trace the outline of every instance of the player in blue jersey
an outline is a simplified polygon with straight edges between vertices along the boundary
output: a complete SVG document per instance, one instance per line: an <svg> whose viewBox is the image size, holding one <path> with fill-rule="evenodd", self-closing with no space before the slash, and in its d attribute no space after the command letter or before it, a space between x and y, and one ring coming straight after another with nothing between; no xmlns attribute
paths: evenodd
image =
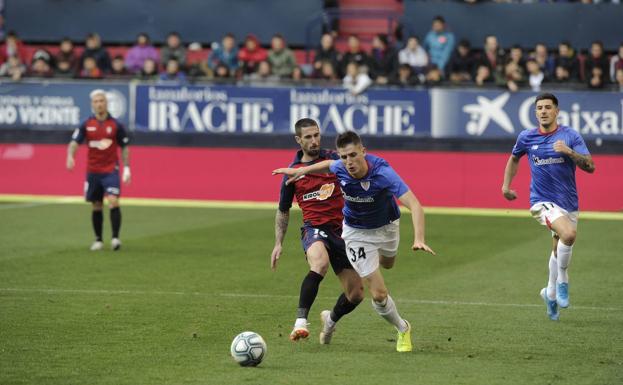
<svg viewBox="0 0 623 385"><path fill-rule="evenodd" d="M424 214L420 203L408 187L384 159L366 153L359 136L351 131L338 135L336 145L340 160L328 160L305 167L278 169L273 173L289 175L291 182L311 173L331 172L336 174L342 190L345 202L343 211L344 217L342 237L344 239L349 260L355 270L362 278L372 296L372 304L377 313L396 327L398 334L396 350L400 352L408 352L412 350L411 334L411 325L399 315L396 305L389 294L379 267L389 268L393 267L399 244L399 223L400 213L395 198L411 210L414 233L413 250L422 250L435 254L425 242Z"/></svg>
<svg viewBox="0 0 623 385"><path fill-rule="evenodd" d="M596 168L584 141L578 132L571 128L557 124L557 118L559 111L557 98L553 94L545 93L537 97L535 103L535 112L539 124L538 128L522 131L519 135L505 169L502 193L507 200L517 199L517 193L511 189L511 183L517 172L520 158L524 155L528 155L531 173L530 195L531 213L535 219L552 230L553 246L549 261L549 278L547 287L541 290L541 295L546 304L548 317L552 320L559 320L559 307L564 308L569 306L568 284L569 280L567 271L572 253L572 248L575 241L579 211L575 175L576 166L589 173L593 173Z"/></svg>

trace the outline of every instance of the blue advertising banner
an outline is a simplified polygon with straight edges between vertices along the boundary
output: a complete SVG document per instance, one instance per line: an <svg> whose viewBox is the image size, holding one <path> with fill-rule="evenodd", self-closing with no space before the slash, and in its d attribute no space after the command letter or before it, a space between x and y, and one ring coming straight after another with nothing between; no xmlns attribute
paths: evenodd
<svg viewBox="0 0 623 385"><path fill-rule="evenodd" d="M431 89L431 133L433 137L440 138L454 137L473 138L483 137L490 138L516 137L521 130L537 127L537 122L534 107L534 100L538 93L528 92L520 92L512 93L503 91ZM598 139L623 140L623 93L608 92L554 91L559 101L559 123L572 127L580 132L585 139Z"/></svg>
<svg viewBox="0 0 623 385"><path fill-rule="evenodd" d="M160 132L253 133L291 133L297 120L304 117L316 119L324 133L340 133L352 129L363 135L398 136L430 136L430 104L428 91L371 90L355 97L345 90L336 88L271 88L257 87L138 85L136 91L136 114L135 127L136 131Z"/></svg>
<svg viewBox="0 0 623 385"><path fill-rule="evenodd" d="M60 129L75 128L91 114L89 93L95 89L102 89L106 91L110 113L128 127L129 122L129 87L128 83L64 82L21 82L19 83L0 83L0 129L15 128L44 129Z"/></svg>

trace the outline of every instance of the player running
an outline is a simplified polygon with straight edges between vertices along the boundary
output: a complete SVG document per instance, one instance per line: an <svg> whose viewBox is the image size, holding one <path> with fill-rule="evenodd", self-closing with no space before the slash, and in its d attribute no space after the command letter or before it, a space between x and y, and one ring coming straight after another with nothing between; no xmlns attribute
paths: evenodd
<svg viewBox="0 0 623 385"><path fill-rule="evenodd" d="M576 236L578 217L578 198L575 177L576 166L589 173L593 173L596 168L584 141L578 132L567 126L558 125L557 118L559 111L557 98L553 94L545 93L537 96L535 103L535 112L539 124L538 128L521 131L505 168L502 192L507 201L517 199L517 193L511 189L511 183L518 170L519 160L523 155L528 154L531 173L530 196L531 214L539 222L552 230L553 245L549 260L549 278L547 287L542 289L540 293L547 307L547 314L551 320L559 320L559 307L566 309L569 305L568 269Z"/></svg>
<svg viewBox="0 0 623 385"><path fill-rule="evenodd" d="M346 132L337 136L336 145L340 160L328 160L299 168L285 168L274 170L273 174L284 174L290 177L287 183L295 183L311 174L331 172L335 174L340 184L345 201L343 230L342 234L350 263L364 281L372 296L372 304L377 313L394 326L398 332L396 350L400 352L412 352L411 325L399 315L395 302L389 294L382 275L379 269L379 264L385 268L393 267L399 244L399 224L400 212L394 197L411 210L414 233L413 250L422 250L434 254L433 250L425 243L424 214L420 203L408 187L384 159L366 153L359 136L354 132Z"/></svg>
<svg viewBox="0 0 623 385"><path fill-rule="evenodd" d="M75 163L74 157L79 144L86 140L88 148L87 163L87 173L85 185L85 196L87 201L92 202L92 223L96 238L90 249L94 252L103 248L102 232L103 222L103 197L107 198L110 208L110 217L112 228L112 235L111 248L118 251L122 245L119 236L121 224L121 215L119 199L120 193L118 154L118 147L121 147L122 160L124 165L122 178L124 183L129 184L131 177L129 165L129 140L125 129L122 124L112 117L108 111L106 95L100 88L90 92L91 106L94 114L85 121L74 132L68 147L66 166L69 171L73 170Z"/></svg>

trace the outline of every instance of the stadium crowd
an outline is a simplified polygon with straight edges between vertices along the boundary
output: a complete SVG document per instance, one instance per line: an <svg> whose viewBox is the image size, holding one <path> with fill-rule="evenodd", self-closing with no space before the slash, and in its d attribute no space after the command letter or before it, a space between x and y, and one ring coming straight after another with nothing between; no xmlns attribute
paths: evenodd
<svg viewBox="0 0 623 385"><path fill-rule="evenodd" d="M595 40L584 54L564 40L554 50L540 43L533 47L511 46L504 50L495 34L487 36L481 49L474 49L468 40L458 40L448 28L443 17L438 16L433 19L430 31L421 39L416 36L408 36L402 41L384 34L374 36L367 51L358 36L349 36L343 49L336 48L336 33L325 32L308 64L304 58L304 52L291 50L282 34L274 34L267 49L253 34L246 36L240 45L233 34L225 34L221 41L212 43L209 50L196 41L185 46L179 33L170 32L163 47L156 47L146 33L139 34L131 47L104 47L98 33L88 33L83 46L76 46L72 40L65 38L56 46L28 46L20 40L16 32L9 32L0 47L0 77L18 81L23 78L133 79L162 82L191 82L203 80L222 82L248 81L253 82L287 82L314 81L335 85L342 85L357 94L374 85L406 87L446 85L444 86L502 87L512 91L528 88L538 92L544 84L577 88L623 90L623 42L612 55L607 55L601 42Z"/></svg>

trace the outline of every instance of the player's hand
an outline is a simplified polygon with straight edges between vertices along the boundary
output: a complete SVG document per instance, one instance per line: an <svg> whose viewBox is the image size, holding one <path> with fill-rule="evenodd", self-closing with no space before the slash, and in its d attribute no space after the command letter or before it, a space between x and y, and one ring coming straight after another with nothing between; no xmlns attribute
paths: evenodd
<svg viewBox="0 0 623 385"><path fill-rule="evenodd" d="M517 197L517 195L515 191L511 189L504 189L503 187L502 191L505 198L510 201L515 200Z"/></svg>
<svg viewBox="0 0 623 385"><path fill-rule="evenodd" d="M289 178L287 179L285 184L288 185L293 182L305 175L304 171L302 169L304 168L279 168L274 170L273 169L272 175L276 175L281 174L288 176Z"/></svg>
<svg viewBox="0 0 623 385"><path fill-rule="evenodd" d="M131 174L129 166L124 166L123 171L122 177L122 181L126 184L130 184L131 180Z"/></svg>
<svg viewBox="0 0 623 385"><path fill-rule="evenodd" d="M422 241L416 241L418 240L414 241L412 248L415 251L422 250L426 252L433 254L431 255L436 255L436 253L427 245Z"/></svg>
<svg viewBox="0 0 623 385"><path fill-rule="evenodd" d="M66 165L67 169L71 171L74 167L75 165L75 161L73 157L69 156L68 156L66 160Z"/></svg>
<svg viewBox="0 0 623 385"><path fill-rule="evenodd" d="M563 140L558 140L554 143L553 147L554 151L559 152L565 154L570 154L572 151L566 144Z"/></svg>
<svg viewBox="0 0 623 385"><path fill-rule="evenodd" d="M280 245L275 245L271 255L271 268L274 272L275 271L277 267L277 263L280 257L282 250L282 246Z"/></svg>

